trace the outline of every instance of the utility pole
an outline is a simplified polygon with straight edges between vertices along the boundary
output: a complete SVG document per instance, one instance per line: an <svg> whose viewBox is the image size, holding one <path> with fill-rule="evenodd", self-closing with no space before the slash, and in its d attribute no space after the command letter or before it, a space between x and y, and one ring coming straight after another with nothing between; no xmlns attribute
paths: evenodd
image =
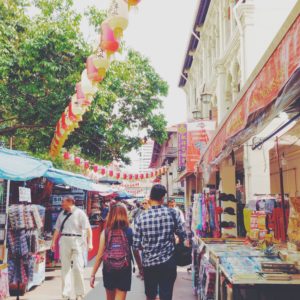
<svg viewBox="0 0 300 300"><path fill-rule="evenodd" d="M166 177L166 182L167 188L166 186L167 190L167 201L169 201L169 182L168 178L169 174L169 168L167 164Z"/></svg>

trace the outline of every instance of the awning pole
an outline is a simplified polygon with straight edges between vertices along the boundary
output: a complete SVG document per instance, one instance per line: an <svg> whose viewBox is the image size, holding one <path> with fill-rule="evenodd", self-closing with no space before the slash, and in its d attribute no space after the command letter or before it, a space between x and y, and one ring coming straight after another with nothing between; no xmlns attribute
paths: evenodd
<svg viewBox="0 0 300 300"><path fill-rule="evenodd" d="M284 183L283 176L283 172L281 160L279 152L279 140L277 136L276 139L276 146L278 163L280 180L280 184L281 196L282 209L284 225L284 234L283 241L286 241L287 227L286 217L285 202Z"/></svg>

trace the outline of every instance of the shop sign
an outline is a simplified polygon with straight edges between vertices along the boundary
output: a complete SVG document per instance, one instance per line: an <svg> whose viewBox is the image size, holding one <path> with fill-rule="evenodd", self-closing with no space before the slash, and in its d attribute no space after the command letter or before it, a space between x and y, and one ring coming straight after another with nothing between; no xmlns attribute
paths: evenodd
<svg viewBox="0 0 300 300"><path fill-rule="evenodd" d="M182 169L186 167L186 163L187 147L187 125L185 124L179 124L177 129L178 141L178 168Z"/></svg>
<svg viewBox="0 0 300 300"><path fill-rule="evenodd" d="M19 202L24 202L31 203L31 190L30 188L20 187L19 188Z"/></svg>
<svg viewBox="0 0 300 300"><path fill-rule="evenodd" d="M199 162L201 154L205 151L210 139L212 136L215 129L215 121L202 121L189 123L187 125L188 136L187 143L188 144L187 151L187 161L186 168L188 172L194 172L197 162Z"/></svg>

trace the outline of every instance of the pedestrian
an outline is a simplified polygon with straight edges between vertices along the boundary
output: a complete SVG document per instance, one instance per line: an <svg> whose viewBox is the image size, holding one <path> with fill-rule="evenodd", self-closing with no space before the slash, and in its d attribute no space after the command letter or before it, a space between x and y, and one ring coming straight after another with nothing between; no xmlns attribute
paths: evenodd
<svg viewBox="0 0 300 300"><path fill-rule="evenodd" d="M111 206L107 221L106 229L102 231L100 239L100 245L91 276L90 284L92 288L94 288L95 282L95 276L103 260L103 281L106 292L106 300L125 300L127 293L131 288L132 268L131 264L132 256L131 248L133 239L133 234L132 230L129 226L129 222L126 208L123 204L119 203Z"/></svg>
<svg viewBox="0 0 300 300"><path fill-rule="evenodd" d="M167 206L170 208L172 208L176 210L180 215L181 220L184 225L185 221L185 217L184 214L181 209L177 206L175 199L171 199L169 200L168 201Z"/></svg>
<svg viewBox="0 0 300 300"><path fill-rule="evenodd" d="M80 300L84 298L85 291L84 286L83 267L84 269L84 256L83 249L85 249L85 241L83 240L83 236L87 237L87 243L89 251L93 249L92 240L92 230L87 216L84 211L75 206L75 200L73 196L66 196L62 202L63 211L60 213L56 222L55 229L52 241L51 250L55 253L56 243L60 235L59 247L62 269L61 267L62 275L62 299L71 299L71 292L75 290L76 300ZM74 279L72 281L72 274Z"/></svg>
<svg viewBox="0 0 300 300"><path fill-rule="evenodd" d="M178 236L183 240L185 239L185 234L179 213L168 208L163 205L165 196L167 192L163 185L157 184L152 187L149 200L150 208L138 217L135 223L133 246L135 256L140 272L144 276L145 292L147 300L156 299L158 291L160 300L172 300L174 284L177 276L177 268L174 255L175 249L175 224L173 214L176 218ZM139 259L137 259L140 249L142 252L142 266Z"/></svg>

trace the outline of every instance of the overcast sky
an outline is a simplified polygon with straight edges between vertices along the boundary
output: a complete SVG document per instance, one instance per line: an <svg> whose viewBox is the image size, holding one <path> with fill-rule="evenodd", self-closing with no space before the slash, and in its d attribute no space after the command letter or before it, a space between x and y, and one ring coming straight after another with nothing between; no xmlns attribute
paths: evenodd
<svg viewBox="0 0 300 300"><path fill-rule="evenodd" d="M167 81L170 87L168 96L164 101L164 113L169 125L175 124L185 120L186 116L185 95L183 91L178 88L179 75L181 71L186 49L190 36L190 32L194 21L195 11L198 0L142 0L137 9L133 8L130 13L129 18L129 25L124 34L124 38L128 46L133 48L149 58L152 65L162 78ZM107 9L109 5L109 0L74 0L76 9L83 11L89 6L94 5L102 9ZM82 29L87 37L90 31L88 24L83 21Z"/></svg>

